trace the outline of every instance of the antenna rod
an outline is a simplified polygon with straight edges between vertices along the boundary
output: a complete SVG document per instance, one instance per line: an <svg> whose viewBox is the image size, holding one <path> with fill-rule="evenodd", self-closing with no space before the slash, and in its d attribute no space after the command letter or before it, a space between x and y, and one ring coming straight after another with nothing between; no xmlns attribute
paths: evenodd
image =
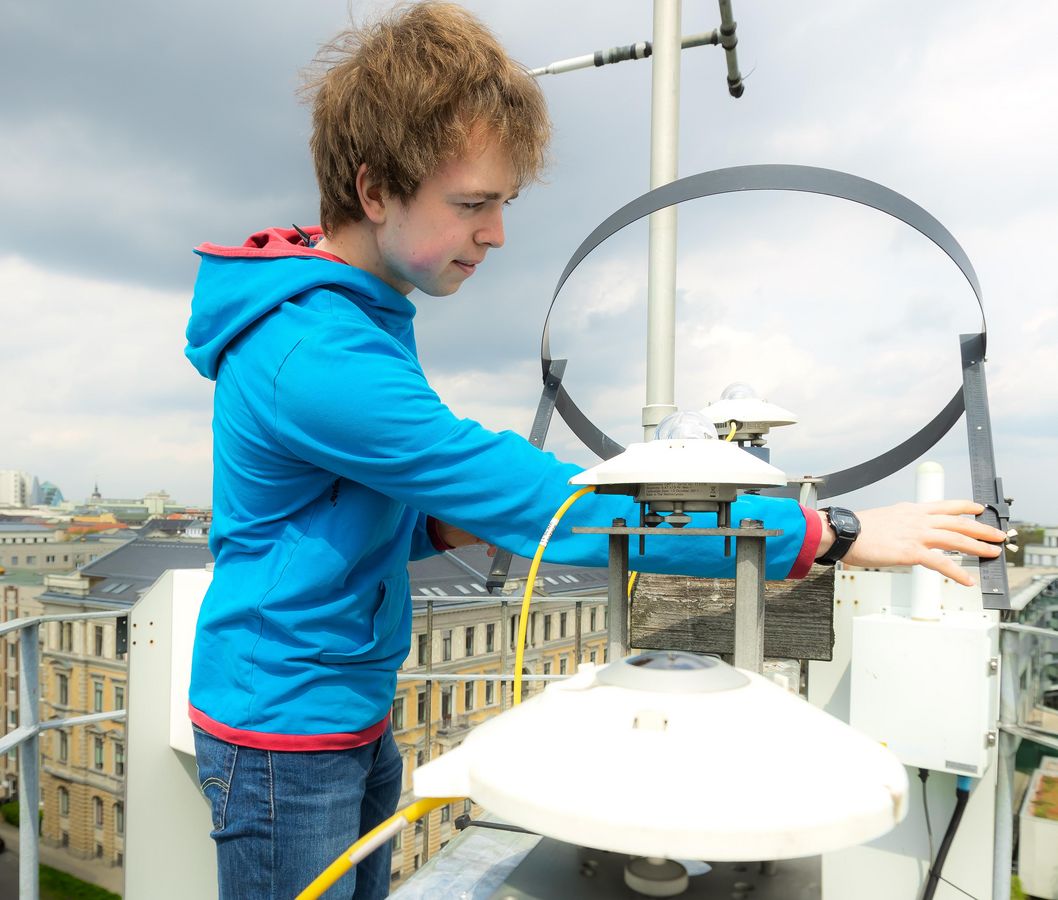
<svg viewBox="0 0 1058 900"><path fill-rule="evenodd" d="M595 51L594 53L557 61L546 66L530 70L528 74L534 77L551 74L559 74L584 68L601 66L629 60L637 60L651 57L653 50L651 41L641 41L629 45L612 47L606 50ZM687 49L701 46L722 44L722 33L718 28L710 31L683 37L681 41L681 49Z"/></svg>

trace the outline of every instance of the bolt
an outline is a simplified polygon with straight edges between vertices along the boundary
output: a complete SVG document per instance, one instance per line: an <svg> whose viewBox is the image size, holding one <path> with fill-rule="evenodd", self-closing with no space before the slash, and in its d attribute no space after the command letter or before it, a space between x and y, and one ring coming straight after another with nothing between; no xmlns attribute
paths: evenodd
<svg viewBox="0 0 1058 900"><path fill-rule="evenodd" d="M986 742L987 746L994 746L997 741L997 733L994 731L988 731L986 734Z"/></svg>

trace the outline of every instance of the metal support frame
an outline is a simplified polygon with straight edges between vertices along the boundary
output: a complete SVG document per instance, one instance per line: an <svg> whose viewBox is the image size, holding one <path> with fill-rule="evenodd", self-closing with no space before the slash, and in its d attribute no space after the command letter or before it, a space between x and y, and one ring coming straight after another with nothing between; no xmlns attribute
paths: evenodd
<svg viewBox="0 0 1058 900"><path fill-rule="evenodd" d="M608 598L608 613L607 628L608 632L607 653L607 660L611 662L627 656L630 651L629 641L628 600L628 585L629 537L627 533L614 533L609 533ZM615 519L613 523L614 528L623 528L626 522L622 519Z"/></svg>
<svg viewBox="0 0 1058 900"><path fill-rule="evenodd" d="M764 619L765 613L764 598L765 538L751 535L744 535L736 538L735 617L734 642L734 666L761 674L763 668ZM760 520L743 519L740 523L740 529L762 529L764 524Z"/></svg>

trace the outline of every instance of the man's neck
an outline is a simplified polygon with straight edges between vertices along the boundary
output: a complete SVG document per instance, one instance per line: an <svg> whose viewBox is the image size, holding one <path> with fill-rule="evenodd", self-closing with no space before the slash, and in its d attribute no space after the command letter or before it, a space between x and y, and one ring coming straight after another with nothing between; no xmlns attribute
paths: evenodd
<svg viewBox="0 0 1058 900"><path fill-rule="evenodd" d="M384 281L390 283L386 275L387 270L379 254L377 242L370 222L364 220L360 222L351 222L334 229L330 235L326 235L316 244L315 248L336 256L348 264L374 275ZM410 294L411 286L390 285L404 295Z"/></svg>

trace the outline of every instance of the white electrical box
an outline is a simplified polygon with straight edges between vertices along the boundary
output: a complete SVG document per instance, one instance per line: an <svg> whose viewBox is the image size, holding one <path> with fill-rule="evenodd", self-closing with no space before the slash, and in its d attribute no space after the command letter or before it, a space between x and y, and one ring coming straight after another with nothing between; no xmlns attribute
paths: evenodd
<svg viewBox="0 0 1058 900"><path fill-rule="evenodd" d="M998 712L998 627L983 613L949 612L938 621L916 621L905 615L885 614L861 616L854 619L851 666L850 725L887 746L906 765L980 778L988 766L989 749L995 741Z"/></svg>

